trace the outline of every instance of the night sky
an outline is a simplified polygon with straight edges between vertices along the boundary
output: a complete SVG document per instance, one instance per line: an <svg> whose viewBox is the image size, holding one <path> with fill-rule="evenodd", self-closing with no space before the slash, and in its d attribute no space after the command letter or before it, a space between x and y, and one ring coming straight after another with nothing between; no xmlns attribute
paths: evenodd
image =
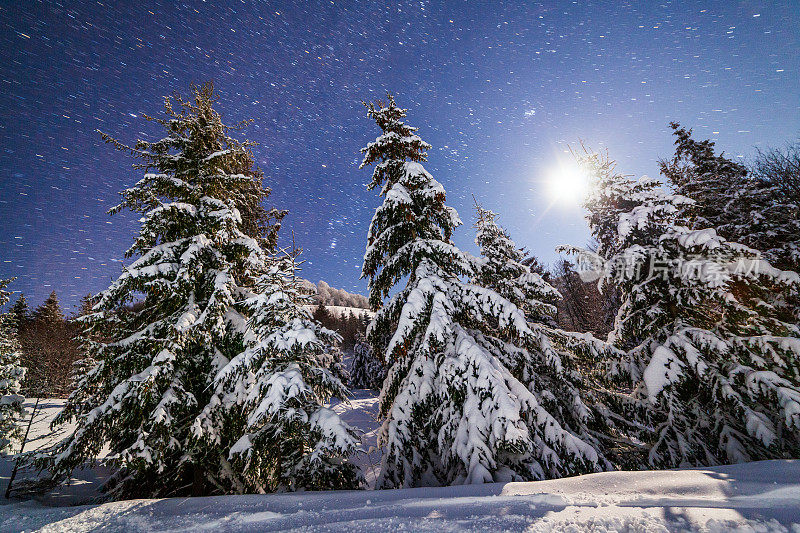
<svg viewBox="0 0 800 533"><path fill-rule="evenodd" d="M11 289L24 292L35 306L55 289L69 308L84 294L101 290L120 273L122 257L138 228L133 215L106 215L121 190L141 179L128 156L102 143L97 128L129 144L161 133L140 116L160 112L164 96L176 91L186 93L190 84L213 79L221 97L218 109L227 123L254 118L245 136L259 143L253 152L273 191L270 203L290 210L282 234L285 242L292 231L305 252L304 277L364 293L366 284L359 279L367 227L380 198L364 189L372 170L358 170L359 149L379 134L359 103L393 91L424 139L433 145L426 168L443 184L465 223L454 238L457 244L473 252L472 195L497 212L514 239L551 264L557 257L553 249L560 243L584 244L589 235L579 207L552 203L544 192L543 177L580 139L595 149L606 149L626 173L657 175L657 158L671 155L672 143L667 122L676 119L733 156L750 158L757 147L782 146L800 136L800 2L547 2L543 3L447 2L251 2L227 0L200 2L74 2L1 0L0 5L0 147L0 277L18 277Z"/></svg>

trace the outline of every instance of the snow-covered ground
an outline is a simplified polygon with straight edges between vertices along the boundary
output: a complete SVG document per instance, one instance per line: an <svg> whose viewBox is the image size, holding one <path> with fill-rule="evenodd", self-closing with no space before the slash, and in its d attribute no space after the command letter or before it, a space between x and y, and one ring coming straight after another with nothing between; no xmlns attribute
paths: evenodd
<svg viewBox="0 0 800 533"><path fill-rule="evenodd" d="M434 530L509 531L784 531L800 533L800 460L763 462L711 468L650 472L611 472L550 481L382 491L350 491L127 501L75 506L63 506L96 495L97 478L102 476L102 469L78 473L79 482L37 502L12 501L0 506L0 531L275 531L279 530L360 531L429 531ZM370 391L355 391L355 398L349 404L334 404L347 422L363 430L365 449L375 445L377 426L377 400ZM47 422L57 410L60 400L49 400L46 413L33 428L38 447L47 441ZM377 451L357 459L372 483L380 456ZM2 467L0 487L4 489L11 463Z"/></svg>
<svg viewBox="0 0 800 533"><path fill-rule="evenodd" d="M344 531L519 531L783 531L800 532L800 461L770 461L740 465L678 471L605 473L551 481L383 491L360 491L138 500L74 507L48 507L31 502L0 506L0 531L142 531L262 531L295 530Z"/></svg>
<svg viewBox="0 0 800 533"><path fill-rule="evenodd" d="M352 390L354 396L348 403L342 402L334 402L333 409L339 414L346 423L362 431L362 446L365 453L354 460L361 468L369 488L373 487L380 466L381 454L377 447L377 434L379 426L378 418L378 399L373 391L361 389Z"/></svg>

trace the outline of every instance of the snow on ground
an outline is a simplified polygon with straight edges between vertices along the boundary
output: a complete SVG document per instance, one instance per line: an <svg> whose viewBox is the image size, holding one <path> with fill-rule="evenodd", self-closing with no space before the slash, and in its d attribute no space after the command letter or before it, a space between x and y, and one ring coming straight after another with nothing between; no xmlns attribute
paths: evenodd
<svg viewBox="0 0 800 533"><path fill-rule="evenodd" d="M12 501L0 506L0 531L208 531L414 531L697 531L768 531L800 533L800 460L761 462L711 468L664 471L602 473L550 481L377 491L347 491L126 501L74 506L65 505L96 500L98 482L108 475L101 467L76 473L76 483L35 501ZM336 403L332 406L349 424L362 429L365 448L375 447L377 427L377 399L372 391L356 390L350 403ZM47 400L45 412L32 429L39 447L47 442L47 424L63 401ZM373 449L371 454L357 458L372 485L381 455ZM0 489L4 489L12 463L5 461L0 468Z"/></svg>
<svg viewBox="0 0 800 533"><path fill-rule="evenodd" d="M332 407L342 418L344 422L362 431L362 447L365 452L354 460L361 468L369 488L374 487L381 460L381 452L377 448L377 434L380 424L378 420L379 406L375 391L363 389L352 389L353 397L347 402L334 401Z"/></svg>
<svg viewBox="0 0 800 533"><path fill-rule="evenodd" d="M54 508L31 502L0 506L0 531L204 531L388 531L628 531L779 531L800 532L800 461L769 461L757 463L702 469L653 472L611 472L552 481L379 491L350 491L124 501L98 505Z"/></svg>
<svg viewBox="0 0 800 533"><path fill-rule="evenodd" d="M41 399L37 407L35 398L27 398L23 405L27 416L30 416L36 406L36 412L26 445L25 451L36 450L56 442L65 436L74 429L74 425L66 425L54 433L50 428L50 424L63 407L65 403L64 399L51 398L47 399ZM23 432L27 425L28 419L26 418L23 425Z"/></svg>

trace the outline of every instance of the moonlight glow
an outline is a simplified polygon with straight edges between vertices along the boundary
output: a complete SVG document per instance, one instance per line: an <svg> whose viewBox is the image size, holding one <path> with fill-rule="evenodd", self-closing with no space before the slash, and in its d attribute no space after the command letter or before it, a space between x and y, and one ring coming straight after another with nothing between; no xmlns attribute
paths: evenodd
<svg viewBox="0 0 800 533"><path fill-rule="evenodd" d="M549 171L545 179L545 183L548 195L552 201L567 205L577 206L582 203L589 191L589 177L581 167L575 163L561 163Z"/></svg>

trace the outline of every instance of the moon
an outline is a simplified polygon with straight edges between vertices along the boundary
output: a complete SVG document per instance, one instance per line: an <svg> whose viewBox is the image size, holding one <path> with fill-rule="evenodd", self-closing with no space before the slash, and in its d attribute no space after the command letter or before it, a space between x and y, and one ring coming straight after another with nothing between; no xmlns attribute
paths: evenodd
<svg viewBox="0 0 800 533"><path fill-rule="evenodd" d="M585 199L589 191L589 176L577 163L571 162L561 162L548 171L545 178L545 184L548 195L553 202L561 204L565 206L580 206Z"/></svg>

